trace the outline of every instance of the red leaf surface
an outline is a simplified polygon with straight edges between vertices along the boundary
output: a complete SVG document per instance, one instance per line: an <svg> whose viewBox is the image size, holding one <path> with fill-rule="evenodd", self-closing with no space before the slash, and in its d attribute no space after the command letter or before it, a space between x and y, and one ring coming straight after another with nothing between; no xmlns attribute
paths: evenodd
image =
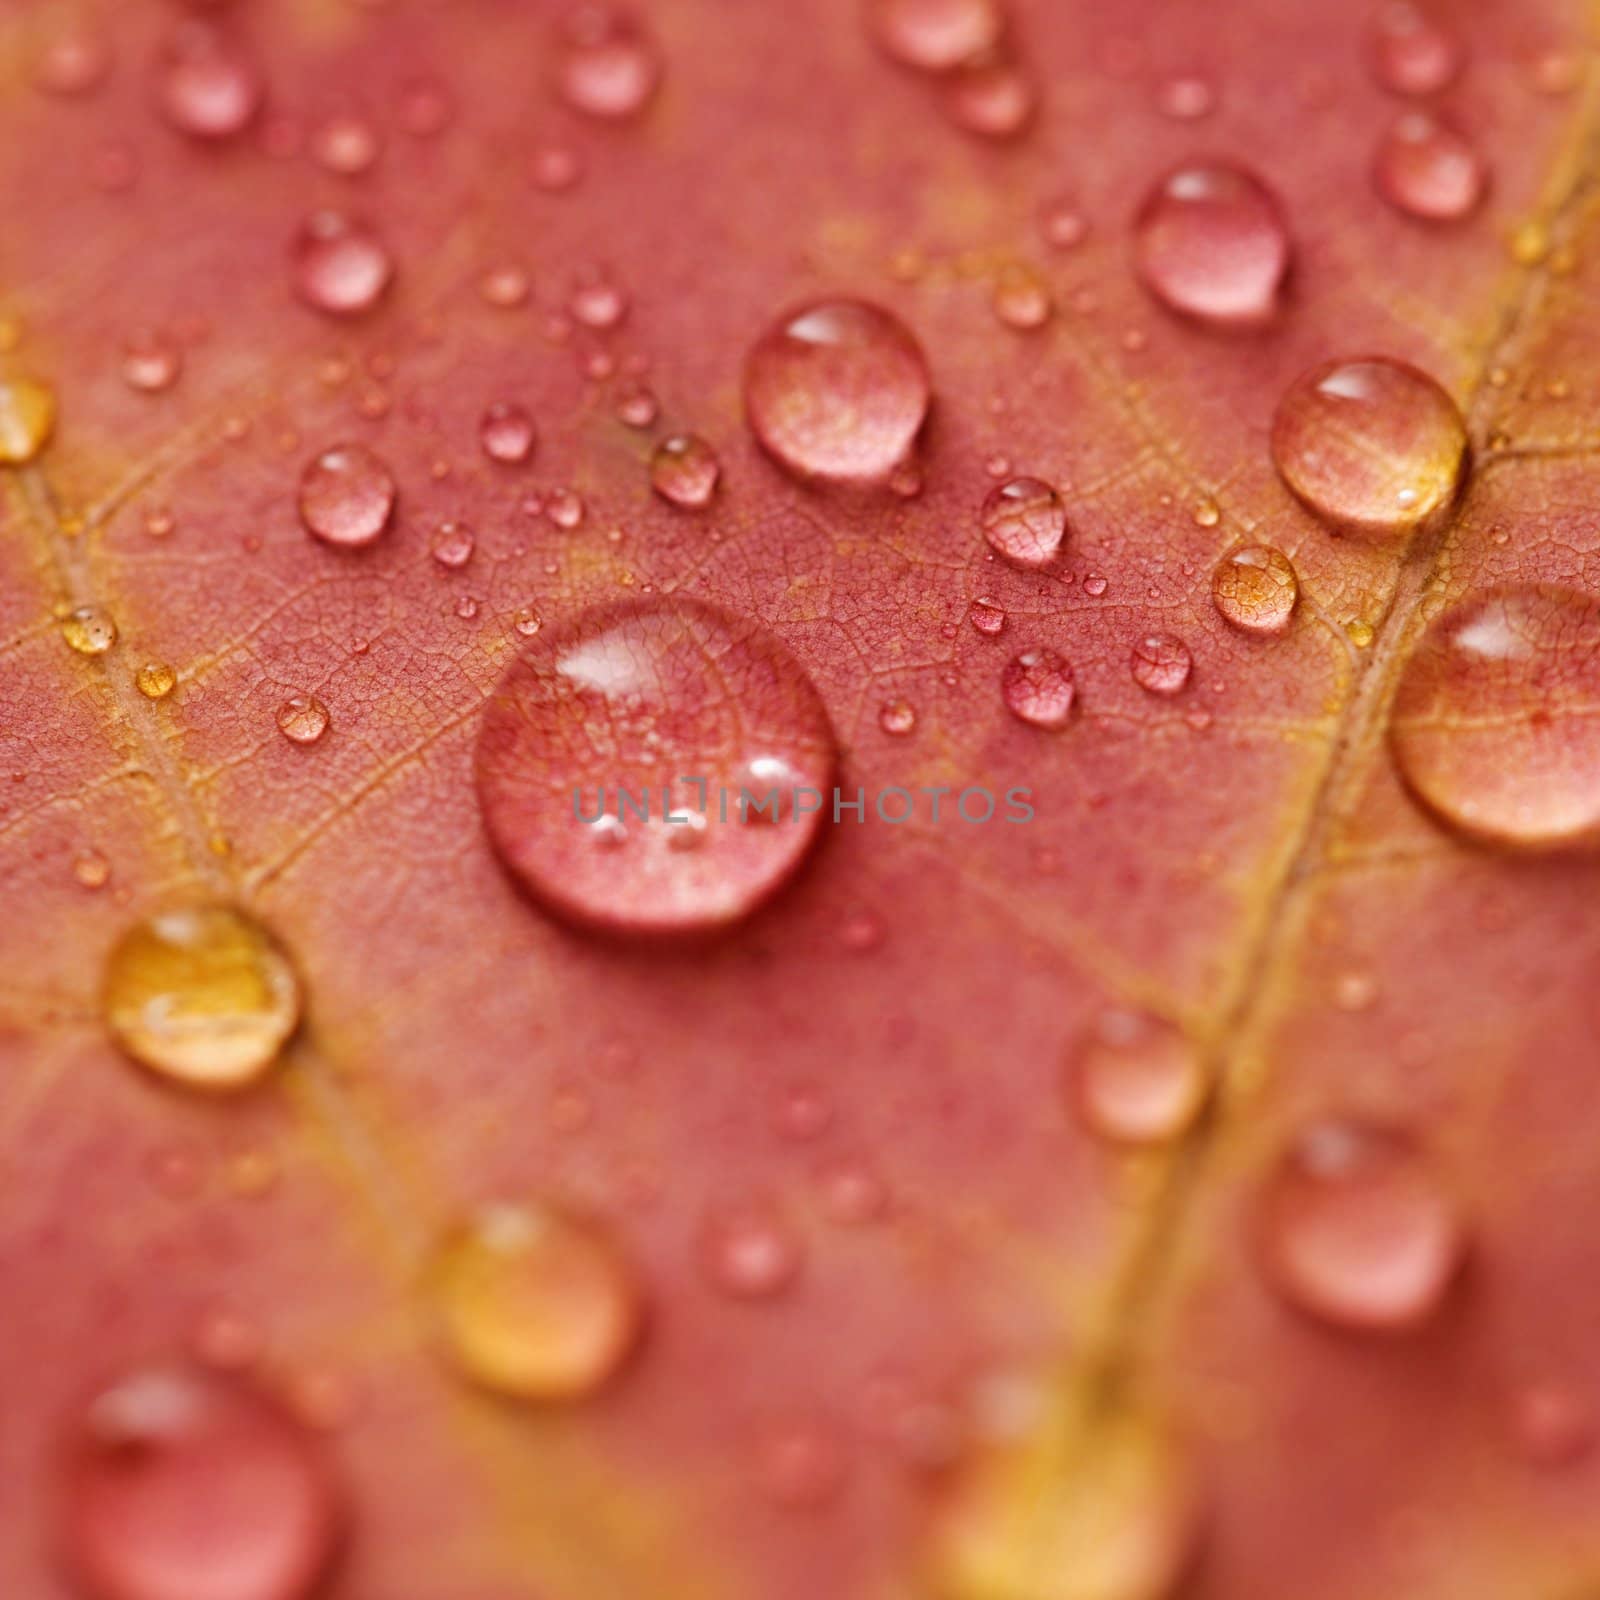
<svg viewBox="0 0 1600 1600"><path fill-rule="evenodd" d="M633 16L514 0L16 4L0 14L0 605L8 686L0 722L6 1317L0 1352L0 1589L28 1600L367 1597L950 1595L955 1600L1574 1596L1600 1580L1594 1267L1597 737L1592 17L1576 0L1462 0L1445 8L1066 0L666 0ZM677 854L640 826L610 857L575 841L564 790L695 762L725 785L753 753L867 800L866 817L732 825ZM1031 819L973 821L917 792L1026 789ZM846 299L820 335L779 320ZM875 814L889 789L917 797L909 824Z"/></svg>

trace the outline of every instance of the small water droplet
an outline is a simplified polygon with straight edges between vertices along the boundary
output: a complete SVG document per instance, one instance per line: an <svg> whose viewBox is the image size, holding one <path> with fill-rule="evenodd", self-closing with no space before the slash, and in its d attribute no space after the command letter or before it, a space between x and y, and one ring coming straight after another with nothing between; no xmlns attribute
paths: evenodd
<svg viewBox="0 0 1600 1600"><path fill-rule="evenodd" d="M616 404L616 416L626 425L636 428L648 428L655 422L659 413L659 404L655 395L648 387L637 385L629 388L618 397Z"/></svg>
<svg viewBox="0 0 1600 1600"><path fill-rule="evenodd" d="M310 1438L273 1399L236 1378L173 1367L145 1369L125 1377L93 1398L74 1425L65 1466L63 1510L66 1556L86 1594L118 1600L308 1600L333 1560L344 1520L339 1489Z"/></svg>
<svg viewBox="0 0 1600 1600"><path fill-rule="evenodd" d="M1054 302L1048 286L1034 268L1014 262L1001 270L995 285L992 303L997 318L1008 327L1020 331L1029 331L1044 326L1054 311Z"/></svg>
<svg viewBox="0 0 1600 1600"><path fill-rule="evenodd" d="M907 736L915 730L917 723L917 713L911 702L902 698L896 698L883 703L879 711L879 726L884 732L893 736Z"/></svg>
<svg viewBox="0 0 1600 1600"><path fill-rule="evenodd" d="M536 445L536 430L532 415L522 406L512 402L496 402L486 410L480 424L480 441L485 454L495 461L507 464L519 464L529 460Z"/></svg>
<svg viewBox="0 0 1600 1600"><path fill-rule="evenodd" d="M73 876L80 885L91 890L102 888L110 879L111 869L109 859L99 849L87 848L75 855L72 865Z"/></svg>
<svg viewBox="0 0 1600 1600"><path fill-rule="evenodd" d="M690 935L726 926L747 916L785 883L821 834L821 811L791 812L780 826L741 826L741 788L758 798L768 791L831 790L835 743L821 700L798 662L757 624L698 602L658 597L597 607L560 630L547 629L507 668L484 719L476 757L477 794L491 841L512 874L548 911L603 931L640 936ZM684 826L667 821L664 788L674 816L703 810L708 824L702 847L685 851L671 845ZM601 810L618 826L606 826L608 849L585 848Z"/></svg>
<svg viewBox="0 0 1600 1600"><path fill-rule="evenodd" d="M1083 241L1088 232L1088 222L1076 204L1069 199L1058 199L1047 204L1040 213L1040 229L1046 241L1055 248L1061 250L1073 249Z"/></svg>
<svg viewBox="0 0 1600 1600"><path fill-rule="evenodd" d="M445 1241L434 1263L434 1294L446 1350L457 1368L471 1380L500 1394L543 1402L575 1401L595 1392L613 1376L636 1345L644 1318L638 1277L607 1232L594 1223L543 1204L497 1204L481 1209Z"/></svg>
<svg viewBox="0 0 1600 1600"><path fill-rule="evenodd" d="M1072 1086L1076 1105L1087 1127L1098 1136L1115 1143L1143 1144L1167 1141L1183 1135L1197 1118L1207 1095L1207 1076L1199 1054L1188 1038L1173 1024L1147 1013L1112 1009L1102 1014L1080 1047L1073 1064Z"/></svg>
<svg viewBox="0 0 1600 1600"><path fill-rule="evenodd" d="M999 485L986 496L980 512L980 525L989 544L1008 561L1022 568L1040 568L1050 563L1060 551L1068 530L1067 515L1058 493L1048 484L1036 478L1018 477Z"/></svg>
<svg viewBox="0 0 1600 1600"><path fill-rule="evenodd" d="M1147 199L1135 223L1134 254L1138 273L1152 294L1172 310L1217 328L1258 327L1274 317L1292 253L1285 220L1274 194L1254 175L1230 165L1186 166L1165 176Z"/></svg>
<svg viewBox="0 0 1600 1600"><path fill-rule="evenodd" d="M454 102L451 93L443 83L431 78L417 78L403 86L398 105L398 121L405 132L414 137L429 138L438 135L449 125L454 115Z"/></svg>
<svg viewBox="0 0 1600 1600"><path fill-rule="evenodd" d="M224 1090L244 1087L264 1076L300 1020L300 984L288 959L270 933L244 913L222 906L202 906L156 914L133 926L110 953L104 977L104 1007L110 1030L127 1054L163 1077L192 1087Z"/></svg>
<svg viewBox="0 0 1600 1600"><path fill-rule="evenodd" d="M1478 207L1487 185L1487 169L1476 149L1465 138L1424 112L1411 112L1402 116L1379 144L1374 166L1374 182L1379 194L1399 211L1426 221L1453 221L1466 217Z"/></svg>
<svg viewBox="0 0 1600 1600"><path fill-rule="evenodd" d="M1040 648L1019 654L1003 669L1000 682L1002 698L1008 709L1022 721L1039 728L1056 729L1065 726L1070 717L1075 698L1074 674L1070 663L1052 649Z"/></svg>
<svg viewBox="0 0 1600 1600"><path fill-rule="evenodd" d="M652 489L672 504L685 509L702 509L710 503L720 476L720 463L712 447L696 434L678 434L663 440L656 448L651 458L650 477Z"/></svg>
<svg viewBox="0 0 1600 1600"><path fill-rule="evenodd" d="M926 72L945 72L990 52L1000 41L1004 19L997 0L872 0L868 15L875 38L886 53L904 65Z"/></svg>
<svg viewBox="0 0 1600 1600"><path fill-rule="evenodd" d="M390 255L373 230L366 224L331 210L314 213L297 233L291 247L291 272L294 290L307 305L328 315L351 316L367 312L379 301L392 279L394 268Z"/></svg>
<svg viewBox="0 0 1600 1600"><path fill-rule="evenodd" d="M105 82L111 70L112 56L108 41L100 34L90 30L87 19L69 14L65 17L48 19L48 29L34 46L30 76L35 87L49 94L75 96L91 93Z"/></svg>
<svg viewBox="0 0 1600 1600"><path fill-rule="evenodd" d="M530 297L532 286L529 276L523 268L515 264L503 263L485 271L479 279L479 294L485 302L502 309L512 309L525 304Z"/></svg>
<svg viewBox="0 0 1600 1600"><path fill-rule="evenodd" d="M1586 1396L1578 1389L1549 1380L1525 1383L1512 1395L1508 1418L1513 1440L1524 1457L1537 1466L1549 1468L1567 1466L1589 1455L1595 1445L1597 1432L1595 1409Z"/></svg>
<svg viewBox="0 0 1600 1600"><path fill-rule="evenodd" d="M182 351L178 346L151 331L141 331L131 336L124 345L122 361L122 375L129 386L142 392L155 393L169 389L176 381L182 368Z"/></svg>
<svg viewBox="0 0 1600 1600"><path fill-rule="evenodd" d="M1303 1130L1284 1154L1263 1195L1259 1235L1264 1264L1275 1287L1297 1307L1323 1320L1366 1331L1402 1331L1424 1322L1438 1309L1465 1256L1466 1234L1458 1210L1411 1141L1397 1132L1349 1120L1328 1120Z"/></svg>
<svg viewBox="0 0 1600 1600"><path fill-rule="evenodd" d="M1007 140L1020 136L1031 123L1037 111L1038 94L1033 80L1014 62L1002 56L993 59L976 61L959 67L945 80L944 107L952 122L965 131L988 139Z"/></svg>
<svg viewBox="0 0 1600 1600"><path fill-rule="evenodd" d="M90 604L72 609L61 619L60 626L63 639L72 650L82 655L91 656L104 654L114 646L118 637L117 625L111 613L99 605Z"/></svg>
<svg viewBox="0 0 1600 1600"><path fill-rule="evenodd" d="M1313 512L1336 529L1390 537L1422 525L1454 502L1465 474L1468 442L1464 421L1452 398L1432 379L1412 366L1385 357L1332 361L1309 371L1291 385L1278 406L1272 433L1272 457L1287 487Z"/></svg>
<svg viewBox="0 0 1600 1600"><path fill-rule="evenodd" d="M430 548L433 559L447 569L458 569L466 565L475 552L475 536L472 530L464 524L448 521L439 525L434 534Z"/></svg>
<svg viewBox="0 0 1600 1600"><path fill-rule="evenodd" d="M968 615L973 628L981 634L992 636L1002 632L1006 622L1006 612L997 602L979 596L971 602Z"/></svg>
<svg viewBox="0 0 1600 1600"><path fill-rule="evenodd" d="M1224 557L1213 571L1212 594L1217 610L1230 625L1248 634L1277 635L1286 630L1298 599L1298 581L1292 564L1282 552L1270 546L1242 546Z"/></svg>
<svg viewBox="0 0 1600 1600"><path fill-rule="evenodd" d="M701 1232L698 1247L699 1263L708 1280L723 1293L737 1299L766 1299L782 1293L798 1277L803 1261L800 1243L776 1212L764 1204L752 1204L719 1211L709 1218Z"/></svg>
<svg viewBox="0 0 1600 1600"><path fill-rule="evenodd" d="M1411 96L1433 95L1446 87L1459 75L1465 56L1459 39L1410 0L1391 0L1382 5L1375 19L1368 47L1373 72L1380 86L1393 93Z"/></svg>
<svg viewBox="0 0 1600 1600"><path fill-rule="evenodd" d="M342 444L325 451L308 464L301 477L298 500L299 513L306 530L323 542L342 548L361 548L374 542L388 526L396 500L396 485L386 465L376 454L361 444Z"/></svg>
<svg viewBox="0 0 1600 1600"><path fill-rule="evenodd" d="M759 442L795 476L865 482L884 481L908 456L928 410L930 395L927 364L916 339L896 317L863 301L841 300L812 303L783 316L752 347L743 372L746 416Z"/></svg>
<svg viewBox="0 0 1600 1600"><path fill-rule="evenodd" d="M1192 656L1187 644L1172 634L1154 633L1143 636L1134 647L1131 660L1131 670L1135 681L1150 693L1165 696L1176 695L1187 685L1192 667Z"/></svg>
<svg viewBox="0 0 1600 1600"><path fill-rule="evenodd" d="M529 162L529 173L534 186L548 193L559 193L573 188L582 176L582 162L577 152L567 146L543 145L534 150Z"/></svg>
<svg viewBox="0 0 1600 1600"><path fill-rule="evenodd" d="M0 464L21 465L31 462L39 455L53 432L56 416L56 393L48 384L25 378L0 379Z"/></svg>
<svg viewBox="0 0 1600 1600"><path fill-rule="evenodd" d="M576 322L597 331L608 330L618 325L627 313L628 301L620 287L604 276L594 276L586 279L575 286L568 302L568 310Z"/></svg>
<svg viewBox="0 0 1600 1600"><path fill-rule="evenodd" d="M1163 82L1158 91L1157 104L1162 114L1174 120L1191 121L1207 117L1216 107L1216 93L1211 84L1203 78L1192 75L1171 78Z"/></svg>
<svg viewBox="0 0 1600 1600"><path fill-rule="evenodd" d="M380 134L369 119L353 113L343 113L329 118L320 124L312 134L311 147L314 159L326 170L344 176L356 176L370 170L378 159L382 148Z"/></svg>
<svg viewBox="0 0 1600 1600"><path fill-rule="evenodd" d="M250 125L260 109L265 86L253 56L235 39L207 22L191 20L180 27L170 40L157 67L156 90L158 105L169 124L184 134L203 141L232 138Z"/></svg>
<svg viewBox="0 0 1600 1600"><path fill-rule="evenodd" d="M1534 851L1600 841L1600 729L1594 713L1600 701L1600 603L1588 595L1552 586L1488 590L1433 620L1403 669L1391 711L1390 740L1397 766L1410 791L1441 820L1485 843Z"/></svg>
<svg viewBox="0 0 1600 1600"><path fill-rule="evenodd" d="M641 113L653 97L661 75L661 63L655 46L634 18L603 3L586 3L570 16L564 30L558 80L562 96L571 107L588 115L609 120L631 118Z"/></svg>
<svg viewBox="0 0 1600 1600"><path fill-rule="evenodd" d="M148 662L139 668L136 675L136 685L140 693L151 700L165 699L177 685L177 675L173 667L166 663Z"/></svg>
<svg viewBox="0 0 1600 1600"><path fill-rule="evenodd" d="M325 704L314 695L295 695L283 701L276 713L276 721L279 731L291 742L298 745L310 745L318 742L327 731L330 721L330 714Z"/></svg>
<svg viewBox="0 0 1600 1600"><path fill-rule="evenodd" d="M514 631L523 638L532 638L540 632L543 624L542 615L535 606L530 604L519 607L513 614L512 622Z"/></svg>
<svg viewBox="0 0 1600 1600"><path fill-rule="evenodd" d="M584 519L585 507L581 498L570 489L559 487L552 490L545 507L545 515L553 525L569 531L578 527Z"/></svg>

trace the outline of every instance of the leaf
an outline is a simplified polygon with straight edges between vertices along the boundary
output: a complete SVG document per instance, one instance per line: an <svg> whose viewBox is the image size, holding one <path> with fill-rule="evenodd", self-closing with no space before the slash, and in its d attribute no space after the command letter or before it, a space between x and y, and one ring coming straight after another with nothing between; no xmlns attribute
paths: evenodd
<svg viewBox="0 0 1600 1600"><path fill-rule="evenodd" d="M7 1594L263 1595L306 1588L181 1589L138 1516L87 1565L83 1490L58 1457L96 1447L85 1398L133 1373L223 1371L195 1404L213 1459L180 1480L231 1550L283 1552L281 1508L228 1509L230 1452L306 1450L338 1484L336 1594L697 1596L948 1592L959 1600L1576 1595L1597 1578L1592 1337L1594 859L1475 843L1408 793L1391 752L1390 704L1428 626L1456 603L1509 584L1596 590L1590 381L1595 105L1585 9L1562 0L1471 0L1419 29L1336 4L1105 7L1011 0L1003 38L958 4L954 77L894 63L895 9L676 1L623 21L506 1L86 8L25 4L1 17L5 1334L0 1577ZM631 596L703 600L776 641L814 686L838 740L840 783L1029 789L1028 824L830 820L794 882L729 933L651 945L572 928L522 892L489 845L474 778L474 747L501 674L587 609ZM799 481L761 448L742 412L746 353L788 309L859 297L897 316L927 356L933 400L914 480L845 489ZM305 1012L275 1071L243 1092L208 1094L140 1069L110 1034L106 963L143 920L176 906L232 904L298 970ZM1293 382L1321 362L1382 355L1440 384L1467 418L1471 478L1458 505L1409 536L1343 537L1295 498L1273 464L1273 416ZM521 1202L607 1309L606 1373L516 1367L517 1382L589 1388L518 1402L462 1375L440 1330L442 1286L494 1268L457 1231L486 1205ZM1295 1267L1264 1238L1288 1149L1318 1126L1380 1128L1336 1146L1381 1178L1371 1231L1335 1262L1370 1289L1363 1253L1442 1276L1417 1328L1359 1330L1295 1304ZM1205 278L1223 259L1138 253L1147 198L1175 168L1242 163L1263 278L1225 320L1175 316L1174 272ZM1133 1048L1207 1106L1157 1144L1109 1145L1084 1124L1086 1052ZM307 535L301 475L324 451L369 449L394 476L397 504L372 542L339 549ZM1577 803L1593 790L1583 624L1540 613L1561 666L1522 688L1508 727L1557 702L1556 747ZM1213 568L1239 546L1272 545L1293 564L1300 601L1284 628L1230 627L1212 601ZM1018 567L991 551L981 508L1012 475L1055 486L1069 519L1064 550ZM1424 104L1492 173L1487 200L1450 216L1461 192L1377 154ZM491 407L522 407L537 430L530 460L494 459L480 441ZM704 457L675 456L679 504L652 489L652 452L664 437L692 434L720 469L706 506ZM1449 735L1482 711L1424 701L1416 726ZM1293 244L1287 278L1270 245L1275 206Z"/></svg>

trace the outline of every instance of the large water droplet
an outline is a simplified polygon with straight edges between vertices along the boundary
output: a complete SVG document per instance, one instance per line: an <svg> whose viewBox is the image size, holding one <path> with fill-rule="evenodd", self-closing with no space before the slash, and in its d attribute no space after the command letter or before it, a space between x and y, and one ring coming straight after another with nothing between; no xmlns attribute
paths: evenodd
<svg viewBox="0 0 1600 1600"><path fill-rule="evenodd" d="M685 509L702 509L710 503L720 476L720 463L714 449L696 434L679 434L666 438L656 447L651 460L650 476L652 489L671 503Z"/></svg>
<svg viewBox="0 0 1600 1600"><path fill-rule="evenodd" d="M91 604L71 609L61 620L60 626L63 639L72 650L83 655L101 655L110 650L118 640L118 629L113 615L103 606Z"/></svg>
<svg viewBox="0 0 1600 1600"><path fill-rule="evenodd" d="M1600 842L1600 602L1578 592L1543 586L1488 591L1443 614L1431 624L1404 668L1391 710L1390 740L1399 771L1414 795L1440 819L1484 843L1534 850Z"/></svg>
<svg viewBox="0 0 1600 1600"><path fill-rule="evenodd" d="M240 43L206 22L190 21L177 30L159 61L156 82L157 101L164 116L173 127L192 138L211 140L229 138L243 131L254 120L262 102L265 87L254 59Z"/></svg>
<svg viewBox="0 0 1600 1600"><path fill-rule="evenodd" d="M1155 633L1143 636L1133 649L1131 660L1132 677L1141 687L1153 694L1165 696L1177 694L1187 685L1192 668L1192 655L1184 641L1171 634Z"/></svg>
<svg viewBox="0 0 1600 1600"><path fill-rule="evenodd" d="M35 459L48 441L55 425L56 399L54 390L46 384L26 378L0 379L0 464L23 465Z"/></svg>
<svg viewBox="0 0 1600 1600"><path fill-rule="evenodd" d="M928 369L923 353L909 330L890 313L858 300L820 301L784 315L752 348L744 369L744 395L747 418L759 442L796 476L859 481L883 481L906 459L925 418L930 398Z"/></svg>
<svg viewBox="0 0 1600 1600"><path fill-rule="evenodd" d="M1212 596L1218 612L1232 626L1244 632L1268 636L1284 632L1298 600L1298 581L1292 564L1282 552L1269 546L1244 546L1225 556L1213 571Z"/></svg>
<svg viewBox="0 0 1600 1600"><path fill-rule="evenodd" d="M491 841L513 874L548 910L590 927L630 935L676 935L716 929L747 916L788 880L820 833L829 796L835 760L834 739L823 704L800 664L757 624L690 599L658 599L596 607L565 628L547 630L507 669L485 716L475 761L479 799ZM698 849L673 848L673 838L690 825L673 819L703 811L707 827ZM773 794L782 818L769 827L748 825L743 790L757 806ZM602 806L610 821L593 821Z"/></svg>
<svg viewBox="0 0 1600 1600"><path fill-rule="evenodd" d="M980 525L989 544L1011 563L1024 568L1045 567L1059 553L1067 532L1067 515L1058 493L1048 484L1036 478L1018 477L996 487L986 497L980 510Z"/></svg>
<svg viewBox="0 0 1600 1600"><path fill-rule="evenodd" d="M1179 168L1162 179L1145 203L1135 223L1134 252L1136 268L1149 290L1170 309L1216 327L1256 327L1273 318L1292 256L1288 230L1276 198L1258 178L1236 167L1217 165Z"/></svg>
<svg viewBox="0 0 1600 1600"><path fill-rule="evenodd" d="M313 214L296 234L291 249L291 275L296 292L306 304L329 315L355 316L372 308L382 296L393 275L393 261L384 245L367 225L330 210Z"/></svg>
<svg viewBox="0 0 1600 1600"><path fill-rule="evenodd" d="M1374 75L1381 86L1393 93L1416 96L1435 94L1450 84L1460 72L1464 58L1463 46L1455 35L1410 0L1390 0L1378 11L1371 33L1369 51Z"/></svg>
<svg viewBox="0 0 1600 1600"><path fill-rule="evenodd" d="M330 545L356 549L374 542L388 525L396 500L396 484L382 460L363 445L346 443L325 451L308 464L301 477L298 502L300 516L309 533Z"/></svg>
<svg viewBox="0 0 1600 1600"><path fill-rule="evenodd" d="M1436 1311L1462 1263L1467 1241L1459 1211L1410 1140L1394 1131L1348 1120L1327 1120L1303 1130L1283 1156L1263 1196L1259 1231L1264 1263L1278 1291L1301 1309L1326 1321L1362 1330L1404 1330L1423 1322Z"/></svg>
<svg viewBox="0 0 1600 1600"><path fill-rule="evenodd" d="M269 1397L235 1379L176 1368L152 1368L130 1375L98 1394L82 1412L69 1443L63 1491L64 1546L69 1564L86 1591L100 1600L303 1600L317 1587L335 1552L343 1520L337 1487L312 1439Z"/></svg>
<svg viewBox="0 0 1600 1600"><path fill-rule="evenodd" d="M885 52L899 62L922 71L941 72L950 70L989 52L999 41L1004 20L997 0L871 0L869 16L874 35Z"/></svg>
<svg viewBox="0 0 1600 1600"><path fill-rule="evenodd" d="M1475 148L1465 138L1422 111L1404 114L1379 144L1374 166L1374 185L1385 200L1404 213L1428 221L1453 221L1466 217L1479 205L1487 184L1487 167Z"/></svg>
<svg viewBox="0 0 1600 1600"><path fill-rule="evenodd" d="M1075 698L1074 674L1070 662L1049 648L1039 648L1019 654L1003 669L1000 682L1002 698L1008 709L1022 721L1041 728L1059 729L1068 723Z"/></svg>
<svg viewBox="0 0 1600 1600"><path fill-rule="evenodd" d="M1112 1009L1102 1014L1082 1044L1073 1065L1073 1096L1085 1124L1098 1136L1117 1143L1141 1144L1162 1142L1180 1136L1193 1124L1205 1101L1208 1080L1199 1053L1187 1037L1174 1024L1146 1013Z"/></svg>
<svg viewBox="0 0 1600 1600"><path fill-rule="evenodd" d="M1377 536L1398 534L1422 524L1454 501L1464 475L1468 441L1462 417L1449 395L1430 377L1405 363L1381 357L1329 362L1311 370L1293 383L1278 406L1271 437L1274 462L1287 487L1310 509L1334 528Z"/></svg>
<svg viewBox="0 0 1600 1600"><path fill-rule="evenodd" d="M544 1205L498 1204L481 1209L445 1242L435 1263L434 1285L446 1348L457 1367L472 1380L502 1394L539 1401L575 1400L593 1392L614 1374L635 1345L641 1328L642 1308L636 1276L608 1234L593 1224Z"/></svg>
<svg viewBox="0 0 1600 1600"><path fill-rule="evenodd" d="M131 928L111 952L104 974L103 999L107 1023L120 1045L137 1061L166 1078L192 1087L227 1090L255 1083L272 1065L300 1019L300 984L284 951L263 927L242 912L223 906L203 906L155 914Z"/></svg>
<svg viewBox="0 0 1600 1600"><path fill-rule="evenodd" d="M660 78L661 64L656 48L635 19L602 3L585 3L568 19L564 32L558 82L562 96L575 109L601 119L623 119L638 115L651 100Z"/></svg>

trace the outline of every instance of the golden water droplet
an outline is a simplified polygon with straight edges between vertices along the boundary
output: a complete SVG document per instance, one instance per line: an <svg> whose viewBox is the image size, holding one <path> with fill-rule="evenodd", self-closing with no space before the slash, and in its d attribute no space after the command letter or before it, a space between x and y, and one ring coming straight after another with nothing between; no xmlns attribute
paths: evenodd
<svg viewBox="0 0 1600 1600"><path fill-rule="evenodd" d="M1509 247L1513 260L1520 265L1530 267L1540 264L1549 252L1550 243L1547 231L1542 223L1535 221L1526 221L1516 226L1509 239Z"/></svg>
<svg viewBox="0 0 1600 1600"><path fill-rule="evenodd" d="M301 987L286 954L265 928L241 911L215 904L159 913L132 927L112 951L105 971L103 995L107 1023L120 1045L137 1061L166 1078L196 1088L228 1090L246 1087L265 1075L300 1020Z"/></svg>
<svg viewBox="0 0 1600 1600"><path fill-rule="evenodd" d="M37 457L52 433L56 416L56 398L52 387L34 380L19 378L0 382L0 463L11 465L27 464Z"/></svg>
<svg viewBox="0 0 1600 1600"><path fill-rule="evenodd" d="M596 1226L542 1205L498 1204L482 1209L446 1241L435 1262L435 1286L445 1345L453 1362L467 1377L499 1393L525 1399L555 1401L583 1398L610 1378L633 1347L640 1329L642 1310L635 1275L608 1236Z"/></svg>
<svg viewBox="0 0 1600 1600"><path fill-rule="evenodd" d="M1345 625L1347 635L1358 650L1369 648L1375 636L1374 627L1368 620L1358 618L1350 621Z"/></svg>
<svg viewBox="0 0 1600 1600"><path fill-rule="evenodd" d="M136 684L139 692L148 698L159 700L170 694L176 685L177 675L172 665L160 662L150 662L140 667L136 675Z"/></svg>
<svg viewBox="0 0 1600 1600"><path fill-rule="evenodd" d="M115 620L108 611L98 605L84 605L71 610L62 618L60 624L62 637L71 649L82 655L101 655L110 650L117 640L118 632Z"/></svg>
<svg viewBox="0 0 1600 1600"><path fill-rule="evenodd" d="M85 888L96 889L103 887L110 879L110 863L103 853L91 847L83 850L75 857L72 870L76 881Z"/></svg>

